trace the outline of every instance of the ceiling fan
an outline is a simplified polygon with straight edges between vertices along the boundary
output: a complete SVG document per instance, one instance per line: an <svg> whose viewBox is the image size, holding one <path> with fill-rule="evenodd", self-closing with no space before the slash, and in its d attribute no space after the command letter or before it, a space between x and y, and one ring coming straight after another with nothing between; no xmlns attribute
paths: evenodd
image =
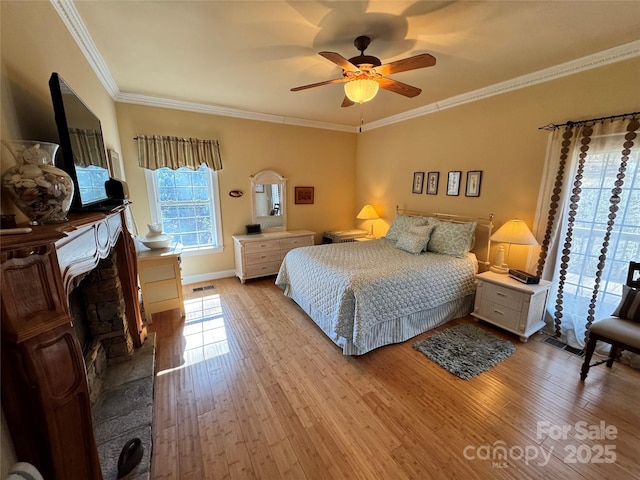
<svg viewBox="0 0 640 480"><path fill-rule="evenodd" d="M358 36L354 42L355 47L360 51L360 55L353 57L348 60L338 53L323 51L318 54L331 61L343 69L343 77L293 88L290 91L298 91L329 84L344 83L345 97L341 106L347 107L357 103L362 103L373 99L380 88L409 97L415 97L421 93L421 89L386 77L388 75L435 65L436 59L432 55L422 54L388 63L383 65L379 59L364 53L371 41L368 36Z"/></svg>

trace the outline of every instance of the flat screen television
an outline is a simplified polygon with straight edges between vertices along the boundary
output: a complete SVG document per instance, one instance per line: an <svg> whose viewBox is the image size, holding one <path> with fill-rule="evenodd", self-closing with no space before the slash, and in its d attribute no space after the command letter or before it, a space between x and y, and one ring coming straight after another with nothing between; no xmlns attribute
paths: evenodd
<svg viewBox="0 0 640 480"><path fill-rule="evenodd" d="M106 152L103 140L100 120L95 115L66 83L59 74L54 72L51 76L49 83L63 163L57 166L67 172L71 177L74 183L75 191L71 206L72 210L102 210L109 199L106 182L110 181Z"/></svg>

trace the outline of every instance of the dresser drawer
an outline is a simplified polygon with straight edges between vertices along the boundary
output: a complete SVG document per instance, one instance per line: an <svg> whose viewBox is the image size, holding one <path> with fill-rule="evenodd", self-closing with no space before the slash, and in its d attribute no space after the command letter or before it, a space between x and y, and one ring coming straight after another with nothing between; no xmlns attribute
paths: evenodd
<svg viewBox="0 0 640 480"><path fill-rule="evenodd" d="M519 329L520 317L521 313L520 310L515 310L493 302L482 300L475 310L475 312L479 317L487 319L496 324L505 328L515 330Z"/></svg>
<svg viewBox="0 0 640 480"><path fill-rule="evenodd" d="M281 254L279 250L273 251L263 251L259 253L253 253L245 255L245 262L247 266L262 264L264 263L277 262L281 261Z"/></svg>
<svg viewBox="0 0 640 480"><path fill-rule="evenodd" d="M249 278L254 277L272 275L278 273L281 264L280 260L276 262L273 262L249 265L246 266L245 277Z"/></svg>
<svg viewBox="0 0 640 480"><path fill-rule="evenodd" d="M278 240L272 240L270 241L262 241L246 242L244 247L246 254L258 253L262 252L273 251L277 251L280 249Z"/></svg>
<svg viewBox="0 0 640 480"><path fill-rule="evenodd" d="M481 288L483 289L482 296L482 300L520 312L522 308L523 298L523 294L517 291L489 282L483 282Z"/></svg>
<svg viewBox="0 0 640 480"><path fill-rule="evenodd" d="M305 246L309 246L313 245L313 238L309 236L305 237L300 237L285 239L280 240L280 249L285 252L298 247Z"/></svg>
<svg viewBox="0 0 640 480"><path fill-rule="evenodd" d="M139 268L139 274L143 279L144 284L166 280L171 280L176 278L176 273L173 260L168 258L168 262L160 260L159 262L152 264L148 263Z"/></svg>

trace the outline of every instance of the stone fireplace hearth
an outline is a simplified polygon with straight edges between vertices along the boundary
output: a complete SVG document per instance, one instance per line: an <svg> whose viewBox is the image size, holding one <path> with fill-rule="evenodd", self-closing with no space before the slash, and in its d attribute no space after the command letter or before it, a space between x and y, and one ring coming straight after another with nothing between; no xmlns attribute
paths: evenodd
<svg viewBox="0 0 640 480"><path fill-rule="evenodd" d="M142 348L136 349L129 360L110 365L101 378L101 391L93 405L92 412L95 438L104 480L117 478L117 466L119 455L126 442L134 438L140 438L144 451L143 457L139 465L127 476L127 480L148 480L150 476L150 465L152 446L152 430L155 348L155 333L151 333Z"/></svg>
<svg viewBox="0 0 640 480"><path fill-rule="evenodd" d="M140 438L145 452L142 461L127 478L131 480L145 480L149 479L152 438L152 419L155 347L155 334L151 334L140 349L134 350L126 316L126 307L119 277L116 252L112 252L107 258L101 260L93 270L74 279L75 288L71 291L69 302L76 334L81 331L83 351L87 374L87 382L91 401L94 432L103 478L107 479L116 478L118 458L124 445L133 438Z"/></svg>

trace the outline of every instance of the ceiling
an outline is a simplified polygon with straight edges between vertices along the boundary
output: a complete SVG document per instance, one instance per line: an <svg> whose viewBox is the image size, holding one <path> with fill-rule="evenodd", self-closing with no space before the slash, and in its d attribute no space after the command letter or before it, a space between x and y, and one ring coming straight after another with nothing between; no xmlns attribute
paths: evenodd
<svg viewBox="0 0 640 480"><path fill-rule="evenodd" d="M114 99L122 101L163 103L246 117L293 123L315 122L352 129L360 125L436 110L460 98L478 98L478 92L501 92L511 83L522 86L576 71L574 60L596 55L596 65L640 55L640 1L237 1L96 1L60 2L68 22L70 8L80 15L70 22L89 39L85 42L105 64L99 74L104 83L111 82ZM317 54L321 51L333 51L349 58L358 54L352 42L359 35L369 35L372 40L366 54L377 56L384 63L427 52L437 58L436 66L395 74L389 77L423 89L420 95L411 99L381 89L374 101L342 109L343 91L341 83L291 93L290 88L340 77L342 69ZM593 67L593 59L578 61L578 69Z"/></svg>

